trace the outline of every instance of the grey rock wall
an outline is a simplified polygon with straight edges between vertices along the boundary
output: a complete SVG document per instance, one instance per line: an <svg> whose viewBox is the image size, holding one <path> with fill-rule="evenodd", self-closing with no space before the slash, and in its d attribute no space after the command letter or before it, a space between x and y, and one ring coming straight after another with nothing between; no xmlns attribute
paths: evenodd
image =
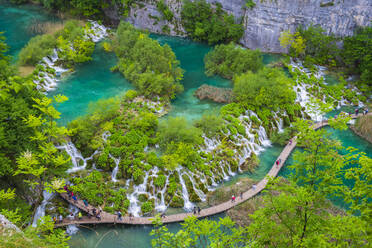
<svg viewBox="0 0 372 248"><path fill-rule="evenodd" d="M265 0L261 2L260 0L254 0L257 6L250 10L246 10L244 17L245 32L241 42L244 46L254 49L259 47L262 51L277 52L286 52L280 45L278 39L282 31L287 30L294 31L300 25L308 26L311 24L321 25L328 33L333 33L337 36L351 36L357 26L364 26L369 25L372 18L372 0L301 0ZM329 2L334 2L333 6L326 6L322 7L321 5Z"/></svg>
<svg viewBox="0 0 372 248"><path fill-rule="evenodd" d="M243 22L245 29L244 35L240 41L243 46L253 49L259 48L263 51L277 53L282 52L286 52L280 45L278 40L281 32L288 30L294 31L300 25L308 26L311 24L320 25L325 29L327 33L333 33L337 36L351 36L357 26L363 26L370 25L372 18L372 0L253 0L257 5L251 9L245 9L245 4L246 0L208 0L206 1L213 4L220 3L225 11L235 16L237 20ZM142 1L132 9L128 20L136 26L157 33L164 33L164 25L170 28L170 35L175 35L184 36L185 34L181 24L180 14L183 0L165 0L166 3L174 13L175 18L171 23L162 19L162 15L158 11L156 7L157 0ZM115 13L115 8L112 8L107 11L111 19L117 19L119 15Z"/></svg>

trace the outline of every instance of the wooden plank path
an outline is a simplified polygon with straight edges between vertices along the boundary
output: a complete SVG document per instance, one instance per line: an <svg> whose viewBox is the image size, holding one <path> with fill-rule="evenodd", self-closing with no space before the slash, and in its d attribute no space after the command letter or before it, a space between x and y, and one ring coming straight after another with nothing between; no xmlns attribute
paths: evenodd
<svg viewBox="0 0 372 248"><path fill-rule="evenodd" d="M281 159L281 163L278 165L274 164L268 173L266 177L256 184L256 189L250 189L243 193L243 197L237 196L235 202L229 201L201 210L200 214L196 215L196 217L201 218L224 212L250 199L260 193L266 186L268 182L267 176L272 177L276 177L291 153L296 146L297 143L296 136L292 138L292 143L285 146L276 161ZM121 221L118 220L117 215L112 214L102 211L101 216L101 221L94 217L89 218L84 216L81 220L74 219L72 220L65 218L62 223L55 224L55 227L60 227L72 224L80 225L81 224L122 224L145 225L151 225L153 217L135 217L123 216ZM67 193L60 193L61 197L81 210L88 213L91 212L94 207L90 205L86 207L81 199L78 199L76 203L68 197ZM174 214L163 217L161 222L166 223L181 222L187 217L194 215L193 213L181 213L179 214ZM328 121L315 123L312 127L314 130L328 125ZM352 120L358 117L354 114L352 114ZM367 114L372 116L372 113ZM362 117L362 114L358 115Z"/></svg>

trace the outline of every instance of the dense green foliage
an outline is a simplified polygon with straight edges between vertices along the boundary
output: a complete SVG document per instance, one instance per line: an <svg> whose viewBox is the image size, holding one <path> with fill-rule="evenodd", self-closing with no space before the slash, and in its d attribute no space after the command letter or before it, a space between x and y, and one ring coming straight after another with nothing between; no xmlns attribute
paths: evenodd
<svg viewBox="0 0 372 248"><path fill-rule="evenodd" d="M221 116L212 114L204 114L201 119L196 121L194 124L194 125L202 130L205 135L209 137L213 137L217 135L222 129L224 123L223 122L223 118L222 120Z"/></svg>
<svg viewBox="0 0 372 248"><path fill-rule="evenodd" d="M171 49L168 45L161 46L158 42L152 39L146 34L136 29L130 24L126 22L121 22L117 30L113 43L113 49L119 59L117 68L127 79L133 83L141 94L149 98L159 96L163 97L167 100L174 98L176 94L183 91L183 87L180 83L183 76L183 71L179 66L180 63Z"/></svg>
<svg viewBox="0 0 372 248"><path fill-rule="evenodd" d="M284 47L289 47L289 51L291 56L300 58L304 61L304 65L309 68L312 68L314 64L325 65L331 67L338 67L345 68L347 73L354 76L356 74L360 76L358 83L359 89L368 95L371 90L372 80L371 72L372 70L372 61L370 53L371 47L372 27L366 27L358 28L353 36L342 39L344 47L340 48L337 44L337 42L342 40L334 36L325 34L325 30L318 26L311 26L306 29L301 26L295 33L283 32L280 38L281 45Z"/></svg>
<svg viewBox="0 0 372 248"><path fill-rule="evenodd" d="M372 56L371 52L372 48L372 27L366 27L360 29L356 31L355 35L351 37L346 37L344 40L344 48L341 55L346 66L350 73L355 74L355 73L360 74L360 78L362 82L366 84L370 87L372 87Z"/></svg>
<svg viewBox="0 0 372 248"><path fill-rule="evenodd" d="M39 35L34 37L28 42L27 46L22 49L19 54L19 61L20 65L36 65L44 57L52 54L53 50L56 46L57 43L55 38L51 35Z"/></svg>
<svg viewBox="0 0 372 248"><path fill-rule="evenodd" d="M74 64L89 61L94 50L94 42L85 38L85 34L89 28L89 26L82 26L77 20L70 20L65 23L63 29L56 32L52 35L47 34L34 37L28 43L20 52L19 57L19 65L35 65L40 62L43 57L52 54L54 48L58 48L59 61L66 66L70 67Z"/></svg>
<svg viewBox="0 0 372 248"><path fill-rule="evenodd" d="M160 123L158 136L159 138L159 142L163 145L169 146L172 142L177 143L181 142L189 144L201 144L202 141L201 136L201 130L194 127L189 124L186 119L179 117L174 118L170 118L166 121Z"/></svg>
<svg viewBox="0 0 372 248"><path fill-rule="evenodd" d="M243 102L258 107L271 109L275 111L281 108L285 108L285 106L293 104L295 99L295 94L291 88L292 82L280 69L264 68L256 73L248 72L236 77L234 81L234 87L233 91L236 101Z"/></svg>
<svg viewBox="0 0 372 248"><path fill-rule="evenodd" d="M232 79L235 76L239 75L248 71L256 72L263 67L262 56L260 50L254 50L244 49L240 47L233 43L226 45L223 44L215 46L215 48L205 56L204 61L205 61L206 73L209 76L216 74L226 78Z"/></svg>
<svg viewBox="0 0 372 248"><path fill-rule="evenodd" d="M295 126L299 131L298 142L304 147L304 151L295 153L294 162L290 167L292 172L288 182L282 179L270 179L267 189L262 197L262 204L254 213L249 215L250 224L246 227L236 228L234 223L227 217L216 222L205 219L198 222L194 216L186 219L181 230L175 234L169 233L166 227L161 225L161 219L157 217L154 221L155 229L150 233L154 236L152 247L311 247L368 247L371 240L370 225L371 193L370 189L372 160L363 154L357 153L351 149L344 155L339 154L340 143L328 139L325 130L314 130L309 127L309 123L300 121ZM346 212L332 210L331 202L326 199L330 197L339 196L352 205ZM347 186L342 183L342 177L353 182Z"/></svg>
<svg viewBox="0 0 372 248"><path fill-rule="evenodd" d="M9 63L10 59L4 54L7 50L4 38L0 36L0 111L0 185L0 213L20 227L28 226L32 213L29 200L37 201L40 197L41 189L46 185L56 185L56 176L64 176L68 165L68 160L54 148L54 144L61 141L61 137L65 137L66 130L57 126L55 120L60 116L51 104L53 100L46 97L37 91L31 79L16 76L14 68ZM29 227L25 229L23 233L16 233L11 230L0 227L0 247L50 247L61 248L67 246L64 230L54 230L54 225L50 217L46 217L39 223L37 228ZM65 98L57 95L54 100L61 103Z"/></svg>
<svg viewBox="0 0 372 248"><path fill-rule="evenodd" d="M186 31L192 39L199 41L205 41L210 44L214 44L223 42L238 41L243 34L243 25L235 23L234 16L228 14L223 10L221 5L217 3L215 8L204 0L193 1L187 0L184 3L183 8L181 13L182 21Z"/></svg>
<svg viewBox="0 0 372 248"><path fill-rule="evenodd" d="M160 13L162 13L164 19L168 21L172 21L174 17L174 15L173 13L166 4L164 0L159 0L161 1L158 1L156 6Z"/></svg>

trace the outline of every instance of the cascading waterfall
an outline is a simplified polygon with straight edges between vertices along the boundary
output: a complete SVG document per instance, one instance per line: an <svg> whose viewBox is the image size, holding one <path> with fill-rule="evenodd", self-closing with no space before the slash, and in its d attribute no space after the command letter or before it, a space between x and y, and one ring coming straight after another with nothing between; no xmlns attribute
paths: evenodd
<svg viewBox="0 0 372 248"><path fill-rule="evenodd" d="M41 217L45 216L45 208L49 201L54 197L54 193L53 192L49 193L48 191L44 190L43 193L43 200L42 202L37 208L33 219L32 226L35 227L37 226L37 222Z"/></svg>
<svg viewBox="0 0 372 248"><path fill-rule="evenodd" d="M158 199L159 198L155 197L155 210L159 212L165 212L167 208L167 207L165 203L165 197L164 195L166 191L167 187L169 183L169 174L166 178L166 182L165 185L162 190L159 191L160 195L160 203L158 203Z"/></svg>
<svg viewBox="0 0 372 248"><path fill-rule="evenodd" d="M135 184L133 187L133 191L131 194L127 194L127 197L130 202L130 205L128 209L128 213L130 213L134 216L138 218L141 211L141 208L138 203L139 202L138 197L138 195L143 194L150 195L151 198L151 196L146 190L146 188L148 180L150 173L155 174L158 172L158 168L156 167L154 167L154 168L146 172L145 176L144 177L143 183L137 186Z"/></svg>
<svg viewBox="0 0 372 248"><path fill-rule="evenodd" d="M59 77L64 73L70 70L57 66L59 58L58 53L59 49L55 48L53 51L52 55L44 57L39 64L47 69L41 73L39 73L38 77L33 80L36 85L38 90L44 89L46 93L53 90L58 86ZM94 42L98 42L104 38L108 35L107 28L101 25L94 21L90 21L90 29L86 31L85 38L90 39ZM54 70L54 73L49 72ZM74 50L73 46L70 48Z"/></svg>
<svg viewBox="0 0 372 248"><path fill-rule="evenodd" d="M181 183L182 189L182 195L184 202L184 209L187 211L191 211L193 209L194 205L189 199L189 193L188 193L186 185L182 177L181 169L183 168L179 167L176 169L179 175L180 185Z"/></svg>
<svg viewBox="0 0 372 248"><path fill-rule="evenodd" d="M76 234L79 230L79 229L76 225L72 224L71 225L67 225L66 229L66 233L71 236L72 235ZM75 217L79 211L79 209L73 205L71 204L69 204L69 211L71 214L72 212Z"/></svg>
<svg viewBox="0 0 372 248"><path fill-rule="evenodd" d="M187 173L183 173L187 176L188 176L192 184L193 188L193 189L198 196L201 200L201 201L205 201L206 200L206 196L203 191L202 191L196 187L196 183L193 177L194 176L191 176Z"/></svg>
<svg viewBox="0 0 372 248"><path fill-rule="evenodd" d="M92 160L95 155L99 153L99 151L97 150L89 157L88 158L84 158L72 142L68 142L63 145L60 146L56 146L57 149L61 149L65 150L68 155L70 156L73 167L67 170L67 173L72 173L85 169L87 165L87 161ZM83 161L83 165L79 166L79 161Z"/></svg>
<svg viewBox="0 0 372 248"><path fill-rule="evenodd" d="M117 158L113 157L110 153L109 156L109 157L114 160L116 166L115 167L112 172L111 177L113 182L117 182L118 180L116 178L118 172L119 166L119 164L121 160L121 158Z"/></svg>

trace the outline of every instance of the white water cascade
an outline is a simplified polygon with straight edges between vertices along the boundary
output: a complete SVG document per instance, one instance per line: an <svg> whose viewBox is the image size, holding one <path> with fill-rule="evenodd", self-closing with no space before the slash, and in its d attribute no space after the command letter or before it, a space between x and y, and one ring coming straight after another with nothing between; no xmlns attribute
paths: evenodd
<svg viewBox="0 0 372 248"><path fill-rule="evenodd" d="M76 234L79 230L79 229L76 225L72 224L71 225L67 225L66 229L66 233L71 236L72 235ZM71 204L69 204L69 212L72 213L73 213L74 217L78 214L79 210L78 208Z"/></svg>
<svg viewBox="0 0 372 248"><path fill-rule="evenodd" d="M72 142L68 142L63 145L59 146L56 146L57 149L61 149L65 150L68 155L70 156L73 167L68 170L67 169L67 173L72 173L85 169L87 165L87 161L91 160L95 155L99 153L99 151L97 150L89 157L88 158L84 158ZM78 162L83 161L83 165L78 164L80 163Z"/></svg>
<svg viewBox="0 0 372 248"><path fill-rule="evenodd" d="M193 189L198 196L201 200L203 203L206 199L206 196L203 191L199 189L196 187L196 183L192 175L191 177L189 174L185 173L185 176L186 174L189 178L192 184L193 188Z"/></svg>
<svg viewBox="0 0 372 248"><path fill-rule="evenodd" d="M158 199L159 198L155 197L155 210L159 212L165 212L167 208L166 204L165 203L165 197L164 195L166 191L167 187L169 183L169 174L166 178L166 181L165 185L162 190L159 191L160 195L160 202L159 204Z"/></svg>
<svg viewBox="0 0 372 248"><path fill-rule="evenodd" d="M43 200L42 202L37 208L33 219L32 226L35 227L37 226L37 222L41 217L45 216L45 208L49 201L54 197L54 193L50 193L45 190L43 192Z"/></svg>
<svg viewBox="0 0 372 248"><path fill-rule="evenodd" d="M158 172L158 168L156 167L155 167L151 170L147 171L144 177L143 182L143 183L137 186L135 185L133 185L133 191L131 194L127 194L127 197L130 202L130 205L128 209L128 213L130 213L134 216L138 218L141 211L141 208L138 203L139 203L138 197L140 194L144 194L149 195L149 194L146 190L146 188L150 172L152 172L152 174L156 174Z"/></svg>
<svg viewBox="0 0 372 248"><path fill-rule="evenodd" d="M61 67L57 65L59 58L58 53L61 49L55 48L50 56L45 56L39 64L46 68L46 69L39 73L39 75L34 79L34 83L37 85L37 89L42 89L47 92L54 90L58 84L59 78L61 75L69 70ZM108 35L107 28L101 25L94 21L89 21L91 26L89 30L86 31L85 38L90 39L94 42L98 42L104 38ZM55 73L47 72L54 69ZM70 48L74 50L73 46Z"/></svg>
<svg viewBox="0 0 372 248"><path fill-rule="evenodd" d="M179 175L180 185L181 183L182 189L182 195L184 202L184 209L187 211L191 211L193 209L194 205L189 199L189 196L186 185L182 177L181 169L183 168L179 167L176 169Z"/></svg>
<svg viewBox="0 0 372 248"><path fill-rule="evenodd" d="M116 178L117 172L118 174L119 164L121 160L121 158L117 158L113 157L110 153L109 156L109 157L114 160L116 166L115 167L112 172L111 177L113 182L117 182L118 180Z"/></svg>

